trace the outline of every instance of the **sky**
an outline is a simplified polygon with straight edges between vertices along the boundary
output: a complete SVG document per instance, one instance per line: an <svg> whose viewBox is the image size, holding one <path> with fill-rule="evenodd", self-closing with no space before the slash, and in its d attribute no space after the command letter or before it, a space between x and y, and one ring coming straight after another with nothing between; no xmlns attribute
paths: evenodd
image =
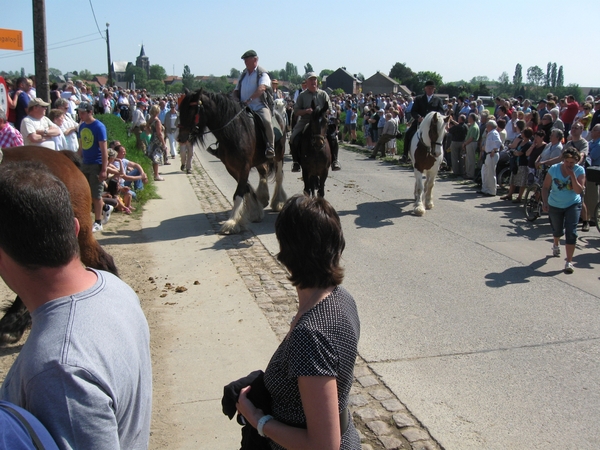
<svg viewBox="0 0 600 450"><path fill-rule="evenodd" d="M334 70L343 66L351 73L368 77L379 71L387 74L396 62L404 63L414 71L433 71L441 75L444 82L470 80L476 76L486 76L495 81L505 71L512 81L516 64L521 63L525 82L527 68L538 65L545 73L547 62L555 62L564 69L565 84L576 83L583 87L600 87L600 60L594 50L594 22L600 15L600 0L582 0L571 3L560 0L506 0L502 2L453 0L422 0L414 2L395 0L360 1L356 0L307 2L263 0L259 3L236 0L179 0L172 2L157 0L46 0L46 20L49 66L63 72L86 69L94 73L107 73L107 51L104 33L108 22L112 61L135 61L143 44L150 63L163 66L168 75L181 75L186 64L194 75L229 75L231 68L244 69L240 57L246 50L253 49L259 54L259 64L268 70L283 69L288 61L297 66L300 74L304 73L304 66L309 62L317 73L324 69ZM24 70L34 74L32 1L19 0L19 14L1 14L0 28L23 30L24 52L0 50L0 70Z"/></svg>

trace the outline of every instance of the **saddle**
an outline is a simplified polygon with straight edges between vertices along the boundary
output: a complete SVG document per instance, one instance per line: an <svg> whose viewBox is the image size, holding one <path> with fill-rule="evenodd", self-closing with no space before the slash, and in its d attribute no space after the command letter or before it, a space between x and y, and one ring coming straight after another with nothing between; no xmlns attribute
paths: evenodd
<svg viewBox="0 0 600 450"><path fill-rule="evenodd" d="M257 113L246 106L246 114L253 119L257 136L262 136L263 142L267 142L264 124L260 116L256 114ZM283 137L283 133L276 118L273 112L271 118L271 123L273 128L274 134L274 141L277 142Z"/></svg>

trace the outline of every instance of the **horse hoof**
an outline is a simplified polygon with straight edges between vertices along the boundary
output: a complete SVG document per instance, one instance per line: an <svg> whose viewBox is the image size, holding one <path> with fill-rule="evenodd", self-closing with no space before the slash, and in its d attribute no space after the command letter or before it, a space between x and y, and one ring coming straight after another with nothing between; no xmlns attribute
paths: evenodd
<svg viewBox="0 0 600 450"><path fill-rule="evenodd" d="M431 204L426 204L426 209L429 210L433 209L434 205L433 203L429 203Z"/></svg>
<svg viewBox="0 0 600 450"><path fill-rule="evenodd" d="M416 216L423 216L425 213L425 209L421 206L416 208L415 208L413 212Z"/></svg>
<svg viewBox="0 0 600 450"><path fill-rule="evenodd" d="M280 212L283 208L284 204L283 202L277 202L279 203L275 203L271 204L271 207L272 211L276 212Z"/></svg>
<svg viewBox="0 0 600 450"><path fill-rule="evenodd" d="M233 220L229 220L224 223L219 231L219 234L224 235L228 235L237 234L241 231L241 227L240 224Z"/></svg>

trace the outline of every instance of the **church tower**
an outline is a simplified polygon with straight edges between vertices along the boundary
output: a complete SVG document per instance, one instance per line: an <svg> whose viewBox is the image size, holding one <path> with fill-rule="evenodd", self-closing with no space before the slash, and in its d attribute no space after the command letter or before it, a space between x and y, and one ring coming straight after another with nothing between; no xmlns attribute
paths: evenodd
<svg viewBox="0 0 600 450"><path fill-rule="evenodd" d="M149 77L149 69L150 65L149 63L149 59L145 54L144 47L142 43L140 55L136 58L136 66L142 68L146 73Z"/></svg>

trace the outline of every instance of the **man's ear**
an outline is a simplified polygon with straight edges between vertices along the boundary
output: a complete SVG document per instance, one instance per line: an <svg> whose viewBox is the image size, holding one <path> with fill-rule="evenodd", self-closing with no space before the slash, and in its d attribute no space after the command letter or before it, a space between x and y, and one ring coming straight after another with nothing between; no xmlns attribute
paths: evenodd
<svg viewBox="0 0 600 450"><path fill-rule="evenodd" d="M78 236L80 231L80 224L77 218L74 218L75 228L75 232L76 236Z"/></svg>

